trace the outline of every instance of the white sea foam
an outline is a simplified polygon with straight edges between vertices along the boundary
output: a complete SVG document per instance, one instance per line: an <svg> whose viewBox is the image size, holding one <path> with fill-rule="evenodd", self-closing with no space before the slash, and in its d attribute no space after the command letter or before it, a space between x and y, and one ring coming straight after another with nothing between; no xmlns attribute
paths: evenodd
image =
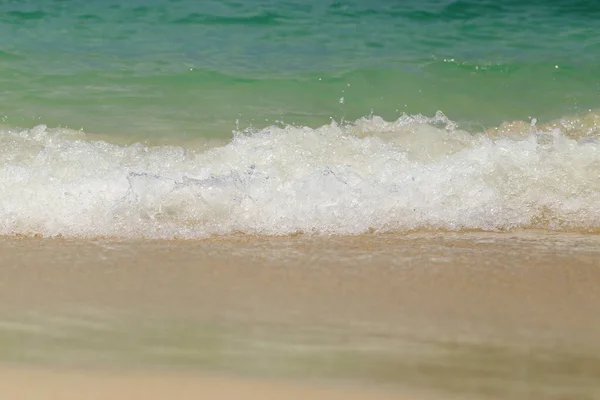
<svg viewBox="0 0 600 400"><path fill-rule="evenodd" d="M581 137L566 136L557 129L544 131L529 126L516 132L474 134L459 130L441 114L433 118L406 116L389 123L377 117L365 118L344 127L333 124L314 129L303 127L271 127L252 133L237 133L229 144L204 151L174 147L121 146L101 141L92 141L68 131L39 126L30 130L0 130L0 235L31 235L79 237L102 237L198 238L213 234L241 233L275 235L302 232L325 234L357 234L369 231L497 229L527 228L600 230L600 139L597 132Z"/></svg>

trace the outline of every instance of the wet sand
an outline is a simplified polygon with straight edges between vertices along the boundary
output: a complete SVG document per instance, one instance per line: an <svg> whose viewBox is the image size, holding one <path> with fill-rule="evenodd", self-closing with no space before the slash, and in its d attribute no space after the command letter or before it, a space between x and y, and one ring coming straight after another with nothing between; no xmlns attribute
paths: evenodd
<svg viewBox="0 0 600 400"><path fill-rule="evenodd" d="M168 391L181 374L196 372L246 377L238 383L242 394L246 385L276 389L280 379L294 381L288 395L312 389L314 380L326 387L349 383L365 390L387 390L400 396L444 398L592 398L600 394L600 240L599 235L521 232L513 233L432 233L331 238L289 237L281 238L233 237L193 241L137 241L0 238L0 340L0 360L10 364L0 372L0 379L19 389L19 383L38 378L76 392L78 385L99 386L110 399L128 377L106 375L96 372L80 375L79 370L91 367L105 369L117 367L148 374L128 381L129 391L140 385L135 379L162 376L155 368L169 371L160 390ZM34 398L36 388L23 386L23 398ZM68 374L53 374L54 368L69 368ZM333 392L322 398L336 398Z"/></svg>
<svg viewBox="0 0 600 400"><path fill-rule="evenodd" d="M0 397L7 399L32 400L98 400L102 399L121 400L144 399L152 400L165 399L181 400L204 399L229 400L239 399L260 400L297 400L304 399L357 400L362 399L385 400L398 399L398 396L375 390L363 390L355 388L336 388L302 385L290 382L237 379L186 374L152 373L121 373L66 371L12 368L0 370Z"/></svg>

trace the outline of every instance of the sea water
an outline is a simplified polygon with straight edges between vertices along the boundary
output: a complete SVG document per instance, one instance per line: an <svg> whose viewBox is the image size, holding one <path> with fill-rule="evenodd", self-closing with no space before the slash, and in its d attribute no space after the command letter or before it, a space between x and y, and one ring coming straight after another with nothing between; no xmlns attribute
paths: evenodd
<svg viewBox="0 0 600 400"><path fill-rule="evenodd" d="M89 2L81 0L13 0L0 5L0 235L88 237L200 238L215 234L351 234L424 230L506 230L526 228L587 232L600 231L600 5L595 1L430 0L408 1L231 1L146 0Z"/></svg>

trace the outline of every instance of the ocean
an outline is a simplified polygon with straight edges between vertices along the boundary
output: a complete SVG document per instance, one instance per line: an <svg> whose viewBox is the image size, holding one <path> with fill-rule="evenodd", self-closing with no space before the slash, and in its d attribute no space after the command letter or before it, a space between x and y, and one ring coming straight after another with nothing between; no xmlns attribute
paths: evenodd
<svg viewBox="0 0 600 400"><path fill-rule="evenodd" d="M0 74L2 127L0 133L0 235L196 238L214 234L287 234L300 232L340 234L386 231L539 228L597 232L600 227L600 79L599 4L591 1L347 1L343 2L138 0L128 2L40 1L18 0L0 4Z"/></svg>

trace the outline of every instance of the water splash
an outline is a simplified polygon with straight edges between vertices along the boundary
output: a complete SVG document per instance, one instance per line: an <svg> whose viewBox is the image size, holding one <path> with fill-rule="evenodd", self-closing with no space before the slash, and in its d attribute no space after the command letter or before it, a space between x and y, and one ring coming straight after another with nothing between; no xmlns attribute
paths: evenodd
<svg viewBox="0 0 600 400"><path fill-rule="evenodd" d="M412 230L502 230L518 228L600 230L600 135L584 121L597 121L588 115L577 123L560 122L542 126L524 122L507 123L481 134L464 131L440 112L431 118L420 115L406 115L391 123L376 116L366 117L345 125L334 123L316 128L285 126L236 133L229 144L204 150L173 146L150 147L140 144L125 146L87 139L83 133L39 126L30 130L3 130L0 134L0 234L81 237L199 238L215 234L243 233L265 235L283 235L297 232L348 235L373 231L400 232Z"/></svg>

